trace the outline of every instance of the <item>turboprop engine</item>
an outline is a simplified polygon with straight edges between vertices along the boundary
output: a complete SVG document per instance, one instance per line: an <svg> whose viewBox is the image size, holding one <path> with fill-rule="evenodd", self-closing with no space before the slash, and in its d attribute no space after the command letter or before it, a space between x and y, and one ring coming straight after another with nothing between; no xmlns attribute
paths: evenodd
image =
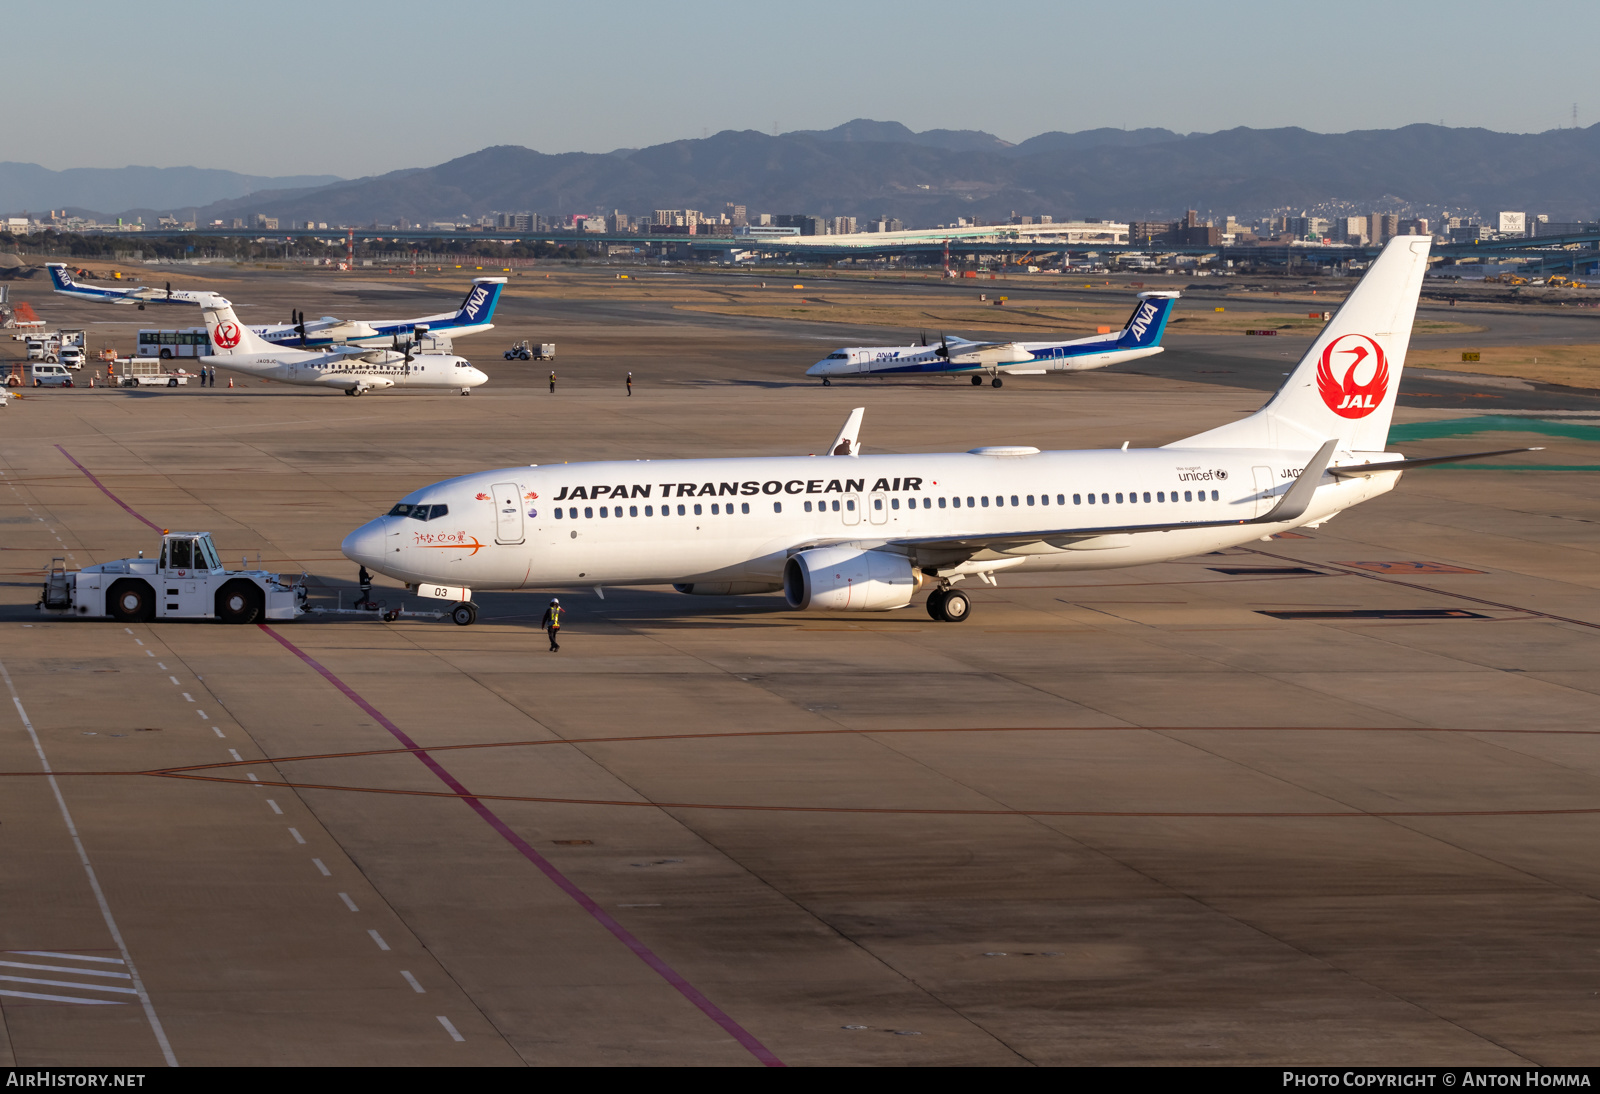
<svg viewBox="0 0 1600 1094"><path fill-rule="evenodd" d="M784 591L789 606L801 610L840 611L888 611L906 607L923 579L908 558L888 552L847 547L827 547L799 552L787 560L784 573Z"/></svg>

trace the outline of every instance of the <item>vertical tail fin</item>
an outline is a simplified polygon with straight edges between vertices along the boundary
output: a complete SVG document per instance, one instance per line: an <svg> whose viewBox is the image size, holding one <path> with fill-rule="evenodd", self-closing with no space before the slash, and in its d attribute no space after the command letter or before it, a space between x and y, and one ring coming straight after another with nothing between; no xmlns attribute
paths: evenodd
<svg viewBox="0 0 1600 1094"><path fill-rule="evenodd" d="M456 323L463 325L470 324L475 325L491 322L501 293L506 283L507 278L474 278L473 286L456 315Z"/></svg>
<svg viewBox="0 0 1600 1094"><path fill-rule="evenodd" d="M1318 448L1326 439L1337 438L1341 448L1356 451L1382 451L1386 444L1431 243L1428 237L1401 236L1391 240L1271 400L1256 414L1176 443L1168 447Z"/></svg>
<svg viewBox="0 0 1600 1094"><path fill-rule="evenodd" d="M75 286L67 266L62 263L48 263L47 268L57 291L74 288Z"/></svg>
<svg viewBox="0 0 1600 1094"><path fill-rule="evenodd" d="M257 353L279 353L279 348L263 340L236 318L229 300L213 293L198 293L195 301L200 304L210 344L210 356L222 356Z"/></svg>
<svg viewBox="0 0 1600 1094"><path fill-rule="evenodd" d="M1141 292L1138 297L1140 302L1129 319L1116 343L1117 349L1149 348L1159 345L1179 292Z"/></svg>

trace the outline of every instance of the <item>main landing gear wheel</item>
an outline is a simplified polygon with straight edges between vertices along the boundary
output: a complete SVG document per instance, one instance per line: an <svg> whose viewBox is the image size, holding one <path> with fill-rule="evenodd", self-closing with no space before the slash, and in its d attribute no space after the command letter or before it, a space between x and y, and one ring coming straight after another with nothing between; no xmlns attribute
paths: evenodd
<svg viewBox="0 0 1600 1094"><path fill-rule="evenodd" d="M360 397L363 393L363 389L359 387L354 387L356 388L346 389L348 394L354 397Z"/></svg>
<svg viewBox="0 0 1600 1094"><path fill-rule="evenodd" d="M981 386L982 382L981 376L977 375L973 375L971 378L971 384L974 386Z"/></svg>
<svg viewBox="0 0 1600 1094"><path fill-rule="evenodd" d="M945 593L940 606L942 620L948 622L962 622L970 615L971 607L969 597L964 593L954 588Z"/></svg>
<svg viewBox="0 0 1600 1094"><path fill-rule="evenodd" d="M929 596L926 603L926 608L930 618L936 621L943 621L943 609L947 590L935 589Z"/></svg>
<svg viewBox="0 0 1600 1094"><path fill-rule="evenodd" d="M996 375L991 381L992 386L995 388L999 388L1003 386L1002 379Z"/></svg>
<svg viewBox="0 0 1600 1094"><path fill-rule="evenodd" d="M477 604L470 602L463 602L458 604L451 610L450 617L457 626L470 626L477 620Z"/></svg>

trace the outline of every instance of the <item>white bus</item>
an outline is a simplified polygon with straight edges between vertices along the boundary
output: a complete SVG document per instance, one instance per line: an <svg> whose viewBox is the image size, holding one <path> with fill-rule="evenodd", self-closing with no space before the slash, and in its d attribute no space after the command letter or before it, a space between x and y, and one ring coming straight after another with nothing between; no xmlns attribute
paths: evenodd
<svg viewBox="0 0 1600 1094"><path fill-rule="evenodd" d="M138 332L137 357L158 357L163 359L206 356L209 352L209 343L206 329L202 326L178 330L165 330L145 329Z"/></svg>

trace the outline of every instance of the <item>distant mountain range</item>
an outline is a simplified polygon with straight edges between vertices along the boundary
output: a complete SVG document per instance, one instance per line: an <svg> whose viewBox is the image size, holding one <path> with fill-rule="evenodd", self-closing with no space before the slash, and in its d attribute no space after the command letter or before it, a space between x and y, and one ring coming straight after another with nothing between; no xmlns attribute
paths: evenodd
<svg viewBox="0 0 1600 1094"><path fill-rule="evenodd" d="M131 166L120 168L80 168L55 171L30 163L0 162L0 211L7 215L43 212L50 209L72 208L85 211L154 210L164 211L202 206L268 189L295 189L318 188L340 180L338 175L316 175L277 177L251 176L230 171L189 167L165 168Z"/></svg>
<svg viewBox="0 0 1600 1094"><path fill-rule="evenodd" d="M1164 129L1047 132L1014 145L982 131L933 130L917 133L898 123L858 119L830 130L791 132L775 136L744 130L608 154L539 152L518 146L495 146L439 165L353 180L254 180L267 185L220 194L198 208L201 221L261 214L288 220L359 224L452 220L495 212L580 213L686 208L718 213L730 201L760 212L897 217L911 226L948 222L961 215L997 219L1012 213L1127 219L1167 219L1188 208L1250 217L1273 209L1345 202L1368 208L1439 207L1468 211L1523 210L1562 220L1589 219L1600 213L1600 194L1592 183L1600 166L1600 126L1522 135L1427 125L1323 135L1296 128L1180 135ZM78 203L94 208L176 209L197 199L155 201L149 188L135 201L126 189L121 201L32 200L31 208ZM9 169L26 165L0 165L0 208L16 207Z"/></svg>

